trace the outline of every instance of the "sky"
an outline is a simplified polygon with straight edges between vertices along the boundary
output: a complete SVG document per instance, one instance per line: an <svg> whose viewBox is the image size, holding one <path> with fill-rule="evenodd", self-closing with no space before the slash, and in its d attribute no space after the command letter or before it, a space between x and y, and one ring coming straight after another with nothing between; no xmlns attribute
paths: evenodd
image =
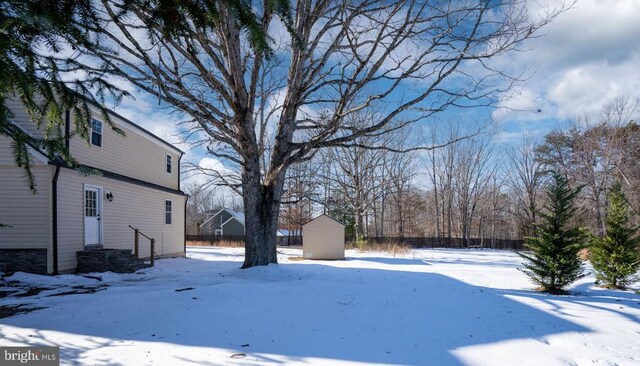
<svg viewBox="0 0 640 366"><path fill-rule="evenodd" d="M527 43L524 51L509 56L508 61L533 70L534 74L514 91L515 98L502 102L501 106L524 111L518 112L507 109L493 110L493 116L502 126L502 139L506 141L519 140L525 131L534 136L541 136L552 129L561 127L568 121L582 115L595 118L606 104L618 97L640 98L640 0L578 0L573 8L563 14L552 24L547 27L542 36Z"/></svg>
<svg viewBox="0 0 640 366"><path fill-rule="evenodd" d="M596 118L604 106L618 97L640 98L640 0L577 0L574 6L545 28L538 38L528 40L519 50L499 58L494 62L516 70L523 70L528 77L501 99L498 109L481 108L460 110L449 110L447 114L469 121L493 120L499 132L498 143L504 145L512 145L522 141L525 134L540 139L548 132L564 126L583 115ZM203 166L223 168L222 163L181 141L177 124L182 120L182 116L160 107L157 98L143 94L124 81L119 85L133 94L136 98L126 100L116 107L117 112L176 145L187 153L184 160ZM527 0L529 9L532 14L543 11L548 4L555 4L558 0ZM192 181L203 178L192 177Z"/></svg>

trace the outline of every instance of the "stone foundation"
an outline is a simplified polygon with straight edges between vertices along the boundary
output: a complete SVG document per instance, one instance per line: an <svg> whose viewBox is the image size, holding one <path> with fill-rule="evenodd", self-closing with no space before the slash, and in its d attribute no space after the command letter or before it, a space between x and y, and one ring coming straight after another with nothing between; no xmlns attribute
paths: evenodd
<svg viewBox="0 0 640 366"><path fill-rule="evenodd" d="M0 249L0 271L8 273L18 272L19 271L40 274L47 274L47 248L39 248L37 249Z"/></svg>
<svg viewBox="0 0 640 366"><path fill-rule="evenodd" d="M100 249L96 250L77 251L77 273L104 272L129 273L147 267L142 259L138 259L132 254L131 250L113 249Z"/></svg>

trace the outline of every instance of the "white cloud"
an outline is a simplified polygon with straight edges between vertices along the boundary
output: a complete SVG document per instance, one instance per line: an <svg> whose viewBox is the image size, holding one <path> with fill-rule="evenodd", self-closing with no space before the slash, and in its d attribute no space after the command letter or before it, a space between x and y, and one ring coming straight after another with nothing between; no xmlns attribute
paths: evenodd
<svg viewBox="0 0 640 366"><path fill-rule="evenodd" d="M237 177L237 173L228 167L221 161L213 157L204 157L199 160L195 167L189 167L184 173L182 179L183 187L205 187L213 197L239 197L237 193L230 188L218 184L223 182L219 178L218 174L227 178L229 182L233 182Z"/></svg>
<svg viewBox="0 0 640 366"><path fill-rule="evenodd" d="M204 188L209 199L213 204L228 207L234 207L242 204L242 197L230 187L217 185L220 181L216 179L213 170L219 171L220 173L225 175L234 174L232 170L227 168L220 160L212 157L206 157L201 159L196 166L202 169L200 170L190 168L183 172L182 179L182 189L189 194L193 188Z"/></svg>
<svg viewBox="0 0 640 366"><path fill-rule="evenodd" d="M628 96L633 98L640 97L640 75L628 65L624 64L615 66L596 65L577 66L564 73L549 90L548 97L557 107L557 118L573 118L579 115L584 114L592 116L600 113L605 105L611 102L617 97ZM640 65L640 55L634 57L634 65Z"/></svg>
<svg viewBox="0 0 640 366"><path fill-rule="evenodd" d="M492 115L495 120L501 121L506 119L529 120L538 120L547 117L547 112L543 113L543 110L546 110L543 105L544 101L541 95L530 88L522 86L515 88L508 93L502 95L497 108Z"/></svg>
<svg viewBox="0 0 640 366"><path fill-rule="evenodd" d="M153 106L144 99L142 93L138 93L135 99L127 98L119 105L114 108L115 111L131 121L148 130L155 135L169 142L183 151L188 153L191 147L189 143L185 142L181 135L178 125L183 119L178 113L172 113L170 109Z"/></svg>
<svg viewBox="0 0 640 366"><path fill-rule="evenodd" d="M640 98L640 75L638 68L640 61L640 0L578 0L574 8L560 15L555 22L546 27L541 37L532 40L524 45L525 52L515 53L498 61L504 65L522 69L528 67L536 70L532 77L524 83L520 96L513 99L504 98L504 106L511 107L528 106L534 101L533 106L539 105L543 115L536 115L529 112L495 112L494 117L513 120L535 120L546 117L565 119L585 114L594 116L599 113L602 107L618 96ZM542 12L546 5L554 6L555 0L540 4L540 0L530 0L531 13Z"/></svg>
<svg viewBox="0 0 640 366"><path fill-rule="evenodd" d="M221 161L215 158L207 157L201 159L198 165L200 167L204 169L213 170L221 172L231 172L224 165Z"/></svg>
<svg viewBox="0 0 640 366"><path fill-rule="evenodd" d="M111 83L118 88L129 93L133 96L134 96L138 93L138 89L129 81L119 77L114 77L108 80Z"/></svg>
<svg viewBox="0 0 640 366"><path fill-rule="evenodd" d="M608 64L613 65L628 60L631 55L637 53L640 46L640 39L637 35L640 31L640 3L636 0L578 0L575 6L568 11L560 15L554 23L545 28L543 37L537 39L532 43L533 51L525 57L544 61L546 67L564 67L581 63L600 62L604 60ZM545 4L540 5L538 0L531 0L529 5L543 11ZM551 7L558 2L553 0L548 2Z"/></svg>
<svg viewBox="0 0 640 366"><path fill-rule="evenodd" d="M190 173L186 175L188 180L194 184L201 185L214 181L219 182L218 174L221 176L231 180L238 176L238 172L224 165L222 161L214 157L205 157L200 159L197 165L197 169L189 169Z"/></svg>

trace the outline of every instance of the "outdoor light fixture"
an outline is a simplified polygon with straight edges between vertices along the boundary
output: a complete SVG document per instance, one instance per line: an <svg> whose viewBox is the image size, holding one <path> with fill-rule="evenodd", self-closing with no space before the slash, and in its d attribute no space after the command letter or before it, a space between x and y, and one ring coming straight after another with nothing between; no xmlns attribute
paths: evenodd
<svg viewBox="0 0 640 366"><path fill-rule="evenodd" d="M113 193L111 192L107 192L105 193L105 197L109 202L113 201Z"/></svg>

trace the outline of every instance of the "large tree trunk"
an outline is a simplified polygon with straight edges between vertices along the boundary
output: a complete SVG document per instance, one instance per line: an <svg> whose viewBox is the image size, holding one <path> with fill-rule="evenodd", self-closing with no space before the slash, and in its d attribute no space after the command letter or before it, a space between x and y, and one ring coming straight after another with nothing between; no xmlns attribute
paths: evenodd
<svg viewBox="0 0 640 366"><path fill-rule="evenodd" d="M260 178L259 169L246 169L243 173L243 197L245 212L245 260L242 268L264 265L277 262L276 237L279 212L284 180L284 173L279 175L270 185L263 185Z"/></svg>

